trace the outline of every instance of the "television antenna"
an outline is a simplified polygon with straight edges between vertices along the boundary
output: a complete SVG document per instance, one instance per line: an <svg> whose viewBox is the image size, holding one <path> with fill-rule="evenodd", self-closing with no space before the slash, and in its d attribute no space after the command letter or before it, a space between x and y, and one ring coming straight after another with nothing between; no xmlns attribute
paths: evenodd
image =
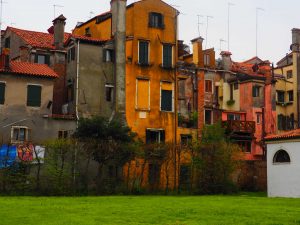
<svg viewBox="0 0 300 225"><path fill-rule="evenodd" d="M222 52L222 43L224 42L225 43L227 41L221 38L220 40L219 38L220 44L220 50L219 48L220 52Z"/></svg>
<svg viewBox="0 0 300 225"><path fill-rule="evenodd" d="M258 56L258 15L260 11L266 11L262 8L257 7L256 10L256 56Z"/></svg>
<svg viewBox="0 0 300 225"><path fill-rule="evenodd" d="M2 54L2 22L3 8L3 4L8 3L3 1L3 0L0 0L0 8L1 6L0 13L0 54Z"/></svg>
<svg viewBox="0 0 300 225"><path fill-rule="evenodd" d="M228 34L227 41L228 47L228 51L230 51L230 7L236 5L230 2L228 2L228 25L227 23L228 27L228 31L227 29Z"/></svg>
<svg viewBox="0 0 300 225"><path fill-rule="evenodd" d="M56 17L56 8L62 8L65 6L55 4L53 5L54 11L54 20Z"/></svg>
<svg viewBox="0 0 300 225"><path fill-rule="evenodd" d="M207 18L206 31L206 36L205 49L207 49L208 35L208 31L209 19L213 19L213 16L206 15L208 16L205 17Z"/></svg>
<svg viewBox="0 0 300 225"><path fill-rule="evenodd" d="M201 35L200 29L200 25L202 25L204 24L200 22L200 18L204 17L202 16L204 15L197 15L198 23L197 21L198 31L198 37L202 36Z"/></svg>

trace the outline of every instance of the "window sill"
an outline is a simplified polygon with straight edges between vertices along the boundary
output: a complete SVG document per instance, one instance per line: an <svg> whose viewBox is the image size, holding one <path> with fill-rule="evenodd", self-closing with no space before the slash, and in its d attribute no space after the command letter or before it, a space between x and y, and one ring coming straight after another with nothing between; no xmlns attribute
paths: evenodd
<svg viewBox="0 0 300 225"><path fill-rule="evenodd" d="M161 111L159 112L170 113L174 113L174 111L173 111L159 110Z"/></svg>
<svg viewBox="0 0 300 225"><path fill-rule="evenodd" d="M135 109L136 111L145 112L150 112L151 110L150 109L136 108Z"/></svg>
<svg viewBox="0 0 300 225"><path fill-rule="evenodd" d="M165 25L157 26L153 26L149 24L148 27L150 28L164 30L165 29Z"/></svg>
<svg viewBox="0 0 300 225"><path fill-rule="evenodd" d="M162 69L171 71L175 69L175 67L171 66L163 66L161 63L160 66L161 70Z"/></svg>
<svg viewBox="0 0 300 225"><path fill-rule="evenodd" d="M142 63L136 62L136 66L137 65L141 67L149 67L153 66L153 63Z"/></svg>

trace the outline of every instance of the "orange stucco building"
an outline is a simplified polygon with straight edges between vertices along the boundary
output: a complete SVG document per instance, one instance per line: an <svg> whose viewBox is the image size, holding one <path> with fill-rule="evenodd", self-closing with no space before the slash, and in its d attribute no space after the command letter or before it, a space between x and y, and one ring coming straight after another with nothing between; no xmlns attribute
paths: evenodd
<svg viewBox="0 0 300 225"><path fill-rule="evenodd" d="M177 61L177 18L179 14L177 10L160 0L142 0L126 6L126 56L125 74L126 111L125 113L128 126L137 134L140 139L146 143L158 142L177 143L176 127L177 129L176 108L176 74L175 65ZM73 33L77 35L84 35L100 39L113 39L112 30L112 12L110 11L95 17L84 23L78 24ZM139 173L143 172L146 178L148 173L152 173L152 177L147 180L155 185L164 186L166 185L164 168L172 171L173 182L168 181L171 188L176 182L176 170L170 168L170 166L160 165L150 162L144 166L139 166L140 162L136 161L131 163L131 173ZM172 158L177 162L175 154ZM157 175L157 171L161 171L161 175Z"/></svg>

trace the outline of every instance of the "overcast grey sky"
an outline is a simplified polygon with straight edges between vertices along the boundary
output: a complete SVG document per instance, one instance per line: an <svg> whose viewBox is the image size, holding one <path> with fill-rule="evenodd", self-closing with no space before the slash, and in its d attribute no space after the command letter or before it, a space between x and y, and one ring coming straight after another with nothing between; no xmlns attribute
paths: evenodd
<svg viewBox="0 0 300 225"><path fill-rule="evenodd" d="M204 17L200 17L200 22L204 24L200 26L201 36L206 37L206 15L213 16L209 21L207 37L207 47L214 47L218 55L220 47L220 39L227 40L227 28L228 2L235 3L230 8L230 50L233 54L232 58L237 61L246 60L256 55L256 41L255 35L256 25L256 7L263 8L264 11L259 10L258 15L258 56L263 59L267 59L272 62L276 62L288 52L291 41L291 29L295 27L300 28L300 0L294 0L205 0L166 0L165 2L175 6L182 13L179 18L179 38L184 40L187 44L192 39L198 36L198 22L197 15L204 15ZM54 16L54 4L64 6L62 7L56 7L56 15L63 14L67 17L67 25L66 30L71 31L78 21L84 21L88 20L90 16L96 15L108 10L110 6L110 0L86 0L82 1L70 0L3 0L6 2L3 6L3 19L2 30L7 26L12 26L20 28L41 31L46 31L51 26L51 22ZM222 41L222 50L227 50L227 43ZM128 0L128 4L134 2L134 0Z"/></svg>

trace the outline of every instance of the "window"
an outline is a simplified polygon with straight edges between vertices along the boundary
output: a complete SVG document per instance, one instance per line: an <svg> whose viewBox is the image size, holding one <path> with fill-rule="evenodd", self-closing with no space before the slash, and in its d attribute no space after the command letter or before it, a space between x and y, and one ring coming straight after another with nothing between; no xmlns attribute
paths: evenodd
<svg viewBox="0 0 300 225"><path fill-rule="evenodd" d="M0 82L0 104L2 104L3 105L5 101L5 88L6 84L4 82Z"/></svg>
<svg viewBox="0 0 300 225"><path fill-rule="evenodd" d="M149 65L149 42L145 41L139 41L139 64L142 65Z"/></svg>
<svg viewBox="0 0 300 225"><path fill-rule="evenodd" d="M147 129L146 132L146 142L147 144L154 143L164 143L165 141L165 132L164 130L154 129Z"/></svg>
<svg viewBox="0 0 300 225"><path fill-rule="evenodd" d="M233 84L230 84L230 100L233 100L233 88L234 90Z"/></svg>
<svg viewBox="0 0 300 225"><path fill-rule="evenodd" d="M67 85L67 96L68 102L72 102L74 99L74 85L72 81Z"/></svg>
<svg viewBox="0 0 300 225"><path fill-rule="evenodd" d="M162 82L161 85L161 107L161 111L165 111L172 112L173 110L173 84L168 82Z"/></svg>
<svg viewBox="0 0 300 225"><path fill-rule="evenodd" d="M253 97L259 97L260 95L260 87L258 86L253 86L253 93L252 91Z"/></svg>
<svg viewBox="0 0 300 225"><path fill-rule="evenodd" d="M10 37L9 37L5 39L5 46L4 44L5 48L10 48Z"/></svg>
<svg viewBox="0 0 300 225"><path fill-rule="evenodd" d="M237 120L237 121L241 120L241 116L239 114L235 114L229 113L231 114L227 114L227 119L228 121Z"/></svg>
<svg viewBox="0 0 300 225"><path fill-rule="evenodd" d="M105 85L105 90L106 94L105 92L106 100L107 102L111 102L113 99L113 90L114 86L112 85L107 85L109 84Z"/></svg>
<svg viewBox="0 0 300 225"><path fill-rule="evenodd" d="M37 85L28 85L27 88L27 106L36 107L40 107L41 105L41 90L42 90L41 86Z"/></svg>
<svg viewBox="0 0 300 225"><path fill-rule="evenodd" d="M285 95L284 91L277 91L277 102L280 103L284 103L285 101Z"/></svg>
<svg viewBox="0 0 300 225"><path fill-rule="evenodd" d="M290 157L288 153L284 150L280 149L282 150L277 151L274 156L273 161L273 163L290 163Z"/></svg>
<svg viewBox="0 0 300 225"><path fill-rule="evenodd" d="M289 102L293 102L294 98L294 94L292 89L291 91L288 91L288 96Z"/></svg>
<svg viewBox="0 0 300 225"><path fill-rule="evenodd" d="M149 170L148 177L148 181L150 185L158 185L160 180L160 170L161 168L159 164L157 163L149 163Z"/></svg>
<svg viewBox="0 0 300 225"><path fill-rule="evenodd" d="M293 71L292 70L288 70L287 73L287 79L289 79L293 77Z"/></svg>
<svg viewBox="0 0 300 225"><path fill-rule="evenodd" d="M164 44L163 47L163 68L172 68L172 48L173 48L171 44Z"/></svg>
<svg viewBox="0 0 300 225"><path fill-rule="evenodd" d="M205 110L205 124L210 125L212 124L212 110Z"/></svg>
<svg viewBox="0 0 300 225"><path fill-rule="evenodd" d="M65 130L61 130L59 131L58 132L58 138L60 139L64 139L68 138L68 136L69 132Z"/></svg>
<svg viewBox="0 0 300 225"><path fill-rule="evenodd" d="M205 66L209 66L210 64L210 55L208 54L204 54L204 64Z"/></svg>
<svg viewBox="0 0 300 225"><path fill-rule="evenodd" d="M251 153L251 141L241 141L243 142L238 142L238 144L242 149L243 151L247 153Z"/></svg>
<svg viewBox="0 0 300 225"><path fill-rule="evenodd" d="M164 19L162 14L160 13L151 12L150 14L149 12L149 27L156 28L158 28L163 29L164 27L164 21L163 21Z"/></svg>
<svg viewBox="0 0 300 225"><path fill-rule="evenodd" d="M114 62L114 51L111 49L103 49L103 61L106 62Z"/></svg>
<svg viewBox="0 0 300 225"><path fill-rule="evenodd" d="M256 115L256 120L257 124L260 124L261 122L261 115L262 114L258 113Z"/></svg>
<svg viewBox="0 0 300 225"><path fill-rule="evenodd" d="M180 175L179 179L180 183L180 189L188 189L190 187L191 173L191 166L187 165L180 165Z"/></svg>
<svg viewBox="0 0 300 225"><path fill-rule="evenodd" d="M183 146L187 146L192 143L192 136L190 135L183 135L182 133L181 138L181 145Z"/></svg>
<svg viewBox="0 0 300 225"><path fill-rule="evenodd" d="M85 36L86 36L90 37L91 35L90 27L86 27L88 28L85 28Z"/></svg>
<svg viewBox="0 0 300 225"><path fill-rule="evenodd" d="M205 80L205 92L208 93L212 93L212 80Z"/></svg>
<svg viewBox="0 0 300 225"><path fill-rule="evenodd" d="M75 59L75 47L73 47L69 49L68 52L68 62L76 60Z"/></svg>
<svg viewBox="0 0 300 225"><path fill-rule="evenodd" d="M146 79L137 79L136 82L136 109L145 110L150 110L150 80Z"/></svg>
<svg viewBox="0 0 300 225"><path fill-rule="evenodd" d="M17 126L13 126L11 130L11 142L13 143L18 142L22 142L29 141L30 139L30 130L26 127Z"/></svg>
<svg viewBox="0 0 300 225"><path fill-rule="evenodd" d="M34 62L40 64L45 64L50 65L50 55L39 54L35 54L35 57Z"/></svg>

